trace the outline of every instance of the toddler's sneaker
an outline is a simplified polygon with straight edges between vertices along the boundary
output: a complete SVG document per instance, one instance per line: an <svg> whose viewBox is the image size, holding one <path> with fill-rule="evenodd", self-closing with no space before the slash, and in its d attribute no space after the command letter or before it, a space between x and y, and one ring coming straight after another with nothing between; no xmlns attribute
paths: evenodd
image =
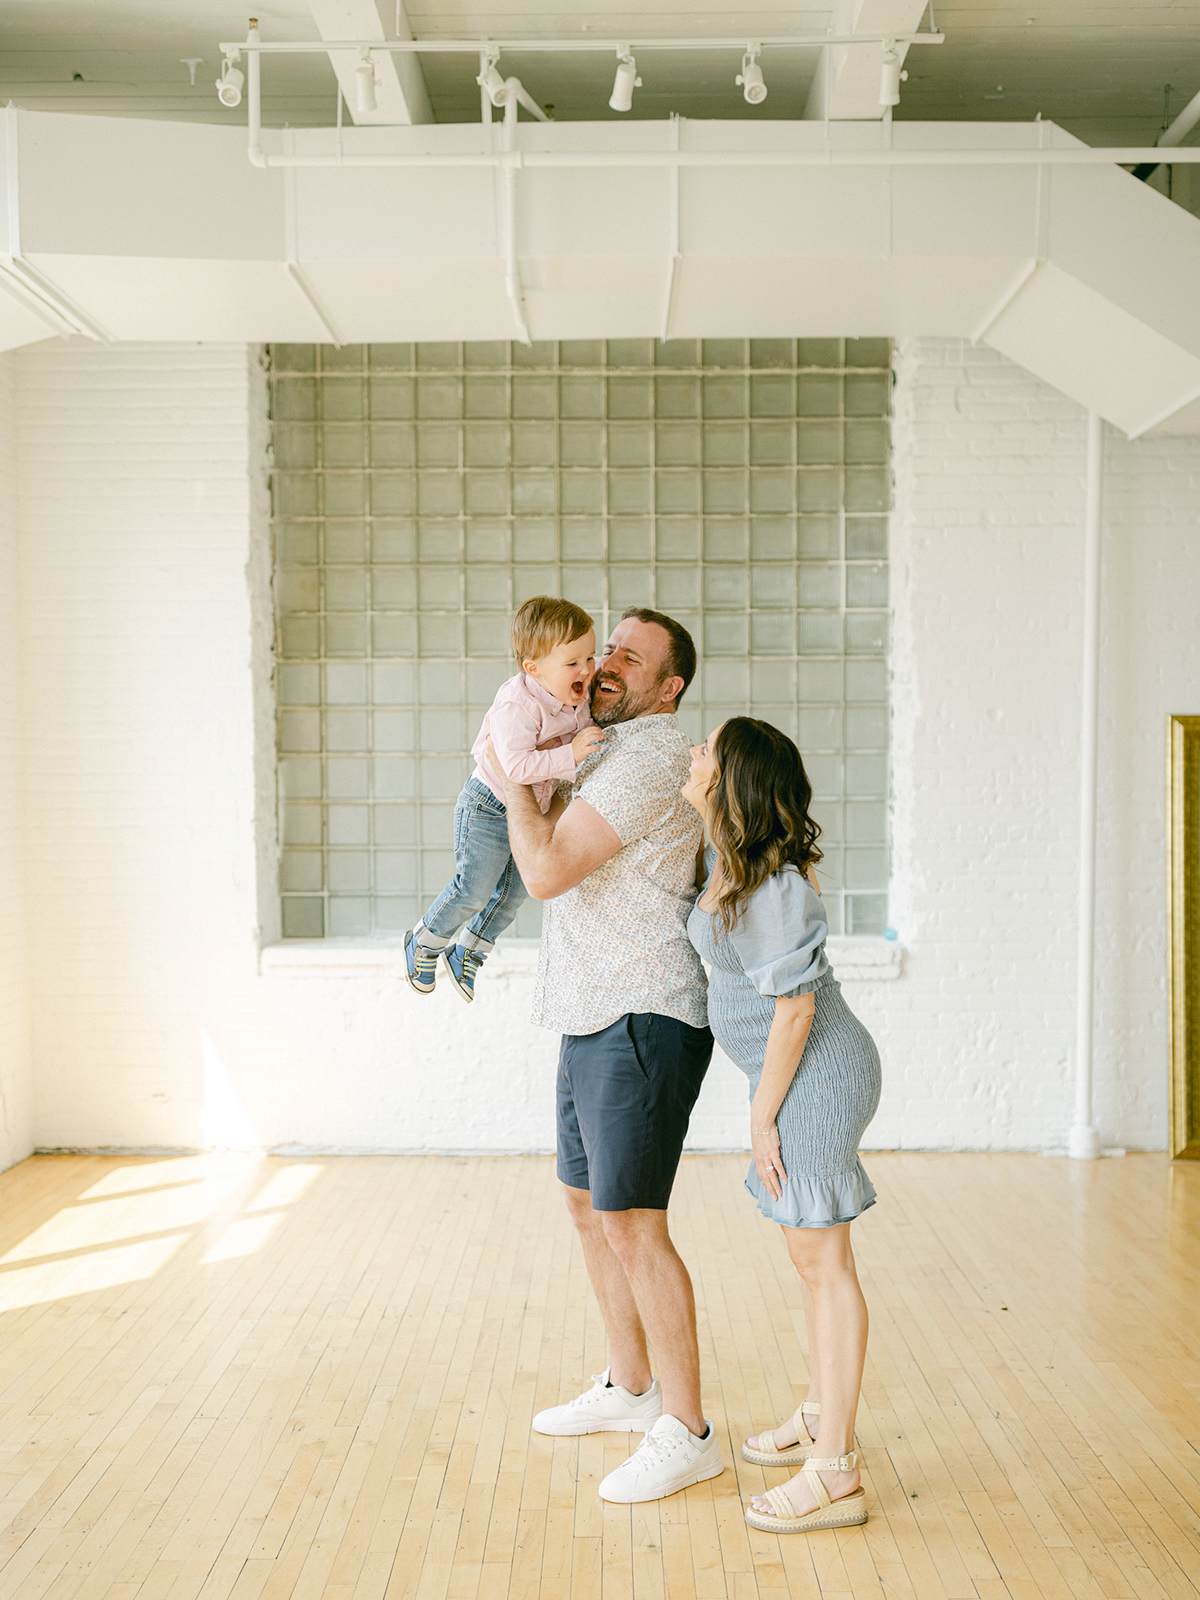
<svg viewBox="0 0 1200 1600"><path fill-rule="evenodd" d="M460 944L452 947L443 952L446 966L452 981L463 999L469 1003L473 1000L474 983L479 968L486 958L486 953L475 950L468 950Z"/></svg>
<svg viewBox="0 0 1200 1600"><path fill-rule="evenodd" d="M646 1434L641 1446L620 1466L602 1480L598 1488L599 1498L610 1502L629 1504L656 1500L720 1475L725 1470L720 1448L711 1422L706 1419L707 1437L698 1439L682 1422L670 1415L663 1415Z"/></svg>
<svg viewBox="0 0 1200 1600"><path fill-rule="evenodd" d="M568 1403L544 1410L534 1416L532 1426L534 1431L545 1435L570 1436L606 1431L643 1432L654 1425L661 1414L661 1394L659 1382L655 1378L645 1395L635 1396L623 1388L609 1384L609 1368L603 1372L593 1376L593 1387Z"/></svg>
<svg viewBox="0 0 1200 1600"><path fill-rule="evenodd" d="M436 965L439 951L427 949L416 942L413 931L409 930L404 936L405 973L408 984L418 993L427 994L434 991L436 978Z"/></svg>

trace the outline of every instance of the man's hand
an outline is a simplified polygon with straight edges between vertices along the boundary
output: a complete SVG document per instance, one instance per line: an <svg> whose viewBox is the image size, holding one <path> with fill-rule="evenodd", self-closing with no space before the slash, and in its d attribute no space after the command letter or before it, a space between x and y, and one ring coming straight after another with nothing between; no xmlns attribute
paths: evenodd
<svg viewBox="0 0 1200 1600"><path fill-rule="evenodd" d="M621 839L609 823L587 802L576 798L565 811L556 809L557 797L549 815L542 815L530 787L514 783L497 761L490 738L487 744L487 763L503 778L510 847L526 890L532 898L543 901L555 898L573 888L621 849Z"/></svg>

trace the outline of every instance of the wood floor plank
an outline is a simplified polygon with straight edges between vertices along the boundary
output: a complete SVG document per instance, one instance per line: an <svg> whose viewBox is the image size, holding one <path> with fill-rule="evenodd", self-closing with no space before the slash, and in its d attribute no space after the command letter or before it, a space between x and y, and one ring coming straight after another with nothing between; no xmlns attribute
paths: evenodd
<svg viewBox="0 0 1200 1600"><path fill-rule="evenodd" d="M605 1506L595 1488L638 1442L621 1434L552 1439L530 1433L533 1412L576 1394L607 1361L603 1330L547 1158L36 1157L0 1177L0 1594L11 1600L749 1600L1200 1600L1200 1170L1147 1155L1083 1167L1030 1156L870 1155L880 1203L855 1227L855 1249L873 1323L857 1434L872 1517L863 1528L803 1537L761 1534L744 1523L745 1500L779 1478L736 1459L742 1439L789 1416L808 1381L801 1292L780 1238L743 1193L746 1157L686 1157L672 1206L672 1229L695 1282L705 1405L730 1463L722 1477L650 1506Z"/></svg>

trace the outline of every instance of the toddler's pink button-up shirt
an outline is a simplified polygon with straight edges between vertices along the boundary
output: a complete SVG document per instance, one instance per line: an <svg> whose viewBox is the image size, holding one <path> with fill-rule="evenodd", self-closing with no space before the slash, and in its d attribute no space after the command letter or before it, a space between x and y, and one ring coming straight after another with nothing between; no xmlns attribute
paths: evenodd
<svg viewBox="0 0 1200 1600"><path fill-rule="evenodd" d="M546 814L559 781L574 782L576 767L569 741L592 720L586 700L577 708L568 707L522 671L502 684L485 718L471 752L477 764L475 774L503 803L504 793L501 778L486 763L486 746L490 735L497 757L510 777L517 782L532 785L541 811ZM536 749L554 740L555 748Z"/></svg>

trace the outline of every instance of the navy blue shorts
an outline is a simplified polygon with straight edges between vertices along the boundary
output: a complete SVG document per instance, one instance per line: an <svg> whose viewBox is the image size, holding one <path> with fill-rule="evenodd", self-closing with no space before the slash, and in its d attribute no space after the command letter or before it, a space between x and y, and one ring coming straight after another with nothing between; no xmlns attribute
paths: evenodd
<svg viewBox="0 0 1200 1600"><path fill-rule="evenodd" d="M557 1175L566 1186L590 1190L593 1211L666 1210L691 1115L711 1058L713 1039L710 1029L694 1027L672 1017L651 1013L626 1015L598 1033L562 1037L557 1084Z"/></svg>

